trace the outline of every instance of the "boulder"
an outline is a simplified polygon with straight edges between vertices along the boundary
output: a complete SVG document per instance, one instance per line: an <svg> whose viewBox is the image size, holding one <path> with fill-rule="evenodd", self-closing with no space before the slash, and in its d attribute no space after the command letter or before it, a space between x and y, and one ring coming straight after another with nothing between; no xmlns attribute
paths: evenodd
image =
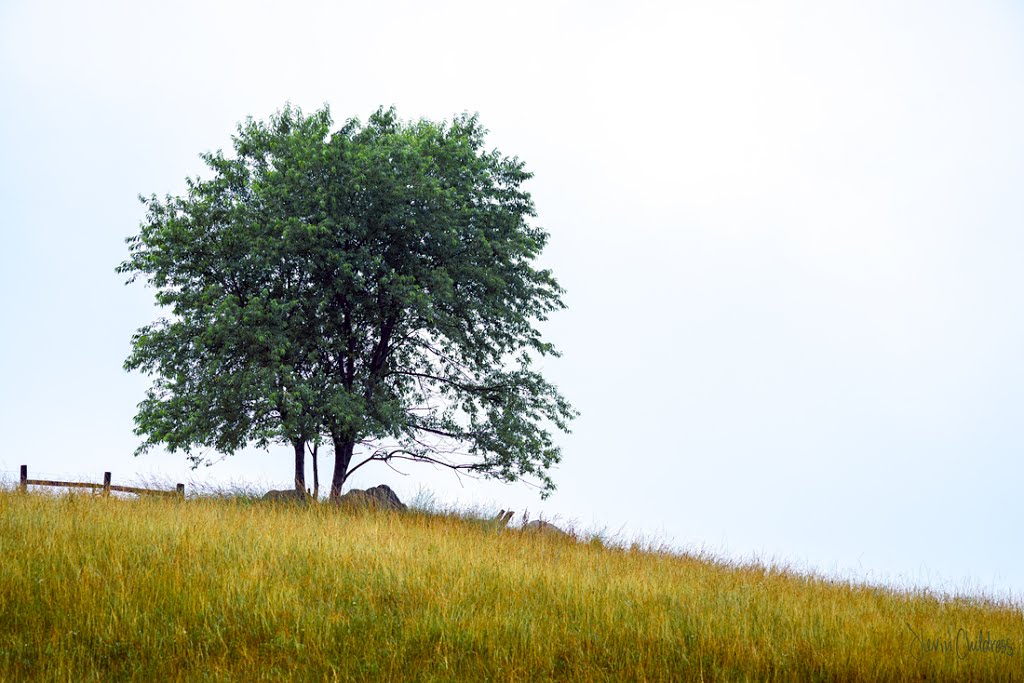
<svg viewBox="0 0 1024 683"><path fill-rule="evenodd" d="M303 504L307 503L309 497L307 493L296 489L289 489L287 490L273 490L269 491L263 496L262 500L271 502L282 503L292 503Z"/></svg>
<svg viewBox="0 0 1024 683"><path fill-rule="evenodd" d="M339 498L338 504L354 508L366 508L383 509L404 511L408 508L400 500L393 490L388 485L380 485L364 490L355 489L347 492Z"/></svg>
<svg viewBox="0 0 1024 683"><path fill-rule="evenodd" d="M542 520L534 520L523 525L523 530L538 533L551 535L559 537L569 538L572 536L567 532L554 525Z"/></svg>

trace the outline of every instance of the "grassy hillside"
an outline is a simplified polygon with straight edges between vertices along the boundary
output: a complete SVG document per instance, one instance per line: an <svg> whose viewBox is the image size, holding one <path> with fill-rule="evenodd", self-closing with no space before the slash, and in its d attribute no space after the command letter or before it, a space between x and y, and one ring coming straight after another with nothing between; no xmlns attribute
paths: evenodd
<svg viewBox="0 0 1024 683"><path fill-rule="evenodd" d="M1013 606L890 592L811 579L761 568L723 566L687 557L619 549L494 529L459 517L433 514L344 514L325 506L301 509L215 500L127 500L0 493L0 680L467 680L823 680L1024 681L1024 612ZM1012 653L965 651L981 631L992 649L1012 647ZM942 650L948 640L965 654Z"/></svg>

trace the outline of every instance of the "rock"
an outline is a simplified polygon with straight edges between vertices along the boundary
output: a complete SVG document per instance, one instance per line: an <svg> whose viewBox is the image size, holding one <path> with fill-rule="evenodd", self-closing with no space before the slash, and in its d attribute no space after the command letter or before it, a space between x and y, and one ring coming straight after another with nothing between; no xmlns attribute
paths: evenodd
<svg viewBox="0 0 1024 683"><path fill-rule="evenodd" d="M308 493L295 489L289 489L287 490L274 490L268 491L261 500L280 503L307 504L308 500Z"/></svg>
<svg viewBox="0 0 1024 683"><path fill-rule="evenodd" d="M571 538L571 534L550 523L540 520L534 520L523 525L523 530L566 538Z"/></svg>
<svg viewBox="0 0 1024 683"><path fill-rule="evenodd" d="M388 485L380 485L364 490L355 489L347 492L339 498L338 504L354 508L371 508L403 511L407 509L406 505L402 503L393 490Z"/></svg>

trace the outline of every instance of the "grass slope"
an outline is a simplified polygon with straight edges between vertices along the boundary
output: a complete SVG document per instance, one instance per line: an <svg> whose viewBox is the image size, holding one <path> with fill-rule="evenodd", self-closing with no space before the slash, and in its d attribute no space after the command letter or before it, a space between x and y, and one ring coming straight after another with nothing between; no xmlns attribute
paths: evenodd
<svg viewBox="0 0 1024 683"><path fill-rule="evenodd" d="M495 529L459 516L435 514L344 514L323 505L304 509L216 500L116 500L84 495L57 497L0 493L0 680L468 680L692 680L751 681L1024 680L1024 616L1020 606L888 591L821 580L759 567L722 565L684 556L614 548ZM979 633L1014 652L943 651L948 640L964 649Z"/></svg>

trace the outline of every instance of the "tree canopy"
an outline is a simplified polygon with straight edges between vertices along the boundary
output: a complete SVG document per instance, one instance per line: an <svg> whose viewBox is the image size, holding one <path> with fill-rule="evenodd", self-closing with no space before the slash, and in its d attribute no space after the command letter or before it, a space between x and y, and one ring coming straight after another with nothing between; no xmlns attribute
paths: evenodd
<svg viewBox="0 0 1024 683"><path fill-rule="evenodd" d="M182 451L198 465L209 450L232 453L250 444L291 443L295 452L296 486L303 488L305 446L329 440L336 456L330 495L337 498L347 477L365 462L401 459L434 463L486 477L537 482L545 496L555 488L548 470L561 459L552 431L566 431L576 411L532 365L539 357L559 355L536 328L551 312L563 308L562 290L550 271L533 266L549 235L528 220L536 216L532 199L522 186L531 176L521 160L484 148L486 132L475 115L456 116L451 122L401 121L393 109L378 109L365 124L354 118L335 131L328 107L308 116L289 105L265 122L249 119L238 127L230 158L221 151L201 155L212 173L209 179L188 178L186 196L142 197L147 210L138 234L128 239L130 254L117 271L149 283L168 315L136 331L125 367L155 377L134 419L142 453L157 445Z"/></svg>

